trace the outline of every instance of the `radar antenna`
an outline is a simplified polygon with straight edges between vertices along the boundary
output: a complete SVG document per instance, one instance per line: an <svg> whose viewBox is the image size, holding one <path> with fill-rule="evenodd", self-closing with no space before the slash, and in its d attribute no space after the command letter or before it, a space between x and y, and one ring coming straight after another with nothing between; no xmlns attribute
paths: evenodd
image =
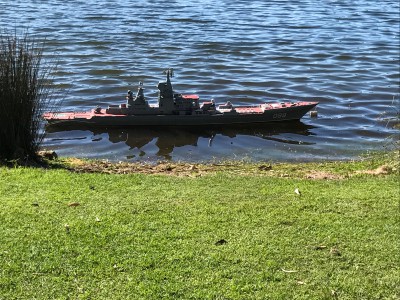
<svg viewBox="0 0 400 300"><path fill-rule="evenodd" d="M169 69L165 69L163 72L164 75L167 75L167 79L169 79L169 77L173 77L173 72L174 74L173 68L167 68Z"/></svg>

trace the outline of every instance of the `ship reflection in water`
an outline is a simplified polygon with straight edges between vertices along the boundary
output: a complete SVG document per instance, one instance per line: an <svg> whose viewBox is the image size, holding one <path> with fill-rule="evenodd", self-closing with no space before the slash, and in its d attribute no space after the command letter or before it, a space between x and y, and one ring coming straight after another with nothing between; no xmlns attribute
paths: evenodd
<svg viewBox="0 0 400 300"><path fill-rule="evenodd" d="M45 144L49 147L57 150L57 143L63 143L62 149L66 149L69 143L71 149L81 144L90 143L90 158L99 158L120 159L124 156L128 159L143 157L144 159L153 158L185 160L184 156L176 157L175 153L177 149L187 146L202 148L196 158L192 156L189 160L204 161L210 157L217 158L226 158L232 150L233 141L240 143L240 138L253 137L258 138L262 141L269 140L275 143L290 145L311 145L315 143L304 137L314 135L310 130L316 127L297 121L292 122L285 122L273 123L256 126L247 126L200 128L190 128L173 127L159 128L153 127L145 128L141 127L129 128L79 128L67 127L59 128L51 126L46 128L47 136ZM246 146L246 142L240 146L249 148L262 146L253 140ZM230 142L220 143L213 143L217 137L228 137ZM117 151L113 145L122 143L126 145L122 150L120 146ZM68 151L60 155L73 156L77 154ZM109 143L104 144L107 134ZM114 153L108 157L104 152ZM219 157L218 153L224 153L223 157ZM217 151L206 151L211 148ZM137 149L139 153L132 154ZM270 149L262 149L266 152ZM152 154L146 152L154 152Z"/></svg>

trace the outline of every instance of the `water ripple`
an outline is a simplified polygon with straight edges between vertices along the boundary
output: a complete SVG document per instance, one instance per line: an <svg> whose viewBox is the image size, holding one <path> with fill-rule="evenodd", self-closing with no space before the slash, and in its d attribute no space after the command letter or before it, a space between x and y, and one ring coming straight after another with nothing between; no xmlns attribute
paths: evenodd
<svg viewBox="0 0 400 300"><path fill-rule="evenodd" d="M71 133L50 133L45 141L46 145L57 149L61 154L133 160L165 158L180 160L203 160L207 157L248 157L259 160L268 159L295 159L326 158L347 158L367 149L379 149L395 131L381 118L393 119L398 111L400 73L399 26L399 1L391 0L382 2L297 0L289 1L199 0L175 0L166 5L165 1L102 0L0 1L0 27L6 30L27 30L41 40L45 40L46 59L58 61L58 69L54 74L56 84L66 89L64 104L67 109L86 110L98 104L105 106L122 102L127 89L134 89L138 81L144 81L148 100L155 100L157 93L155 85L162 78L161 71L166 67L174 67L176 71L174 82L178 92L199 93L203 99L230 100L240 104L278 100L319 100L319 118L313 119L306 116L304 122L314 126L307 135L299 138L291 132L279 132L275 135L257 135L246 133L226 135L217 131L213 144L209 145L209 136L184 133L176 134L176 146L158 149L160 136L143 132L139 139L144 141L135 148L114 141L115 136L102 133L94 138L90 132L77 130L70 140ZM88 137L83 140L72 138L83 136ZM57 144L55 138L65 139Z"/></svg>

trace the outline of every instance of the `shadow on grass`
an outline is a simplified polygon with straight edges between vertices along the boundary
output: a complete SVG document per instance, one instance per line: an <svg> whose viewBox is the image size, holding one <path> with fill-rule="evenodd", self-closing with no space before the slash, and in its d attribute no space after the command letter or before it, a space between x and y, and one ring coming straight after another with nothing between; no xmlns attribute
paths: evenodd
<svg viewBox="0 0 400 300"><path fill-rule="evenodd" d="M36 155L33 159L31 158L27 158L21 159L21 158L10 160L4 159L0 160L0 167L14 168L21 167L35 168L46 169L60 169L73 170L69 167L63 162L53 158L51 159L44 157L45 156Z"/></svg>

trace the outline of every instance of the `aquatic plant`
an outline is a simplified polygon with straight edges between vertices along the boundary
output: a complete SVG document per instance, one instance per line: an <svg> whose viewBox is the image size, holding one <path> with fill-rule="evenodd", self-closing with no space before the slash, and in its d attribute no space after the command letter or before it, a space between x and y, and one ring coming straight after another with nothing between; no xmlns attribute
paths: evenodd
<svg viewBox="0 0 400 300"><path fill-rule="evenodd" d="M34 159L44 136L44 131L40 129L42 113L47 110L52 102L51 92L52 88L50 77L52 67L42 65L43 51L43 44L39 44L35 39L31 38L26 34L19 38L16 33L12 34L0 34L0 158L5 159Z"/></svg>

